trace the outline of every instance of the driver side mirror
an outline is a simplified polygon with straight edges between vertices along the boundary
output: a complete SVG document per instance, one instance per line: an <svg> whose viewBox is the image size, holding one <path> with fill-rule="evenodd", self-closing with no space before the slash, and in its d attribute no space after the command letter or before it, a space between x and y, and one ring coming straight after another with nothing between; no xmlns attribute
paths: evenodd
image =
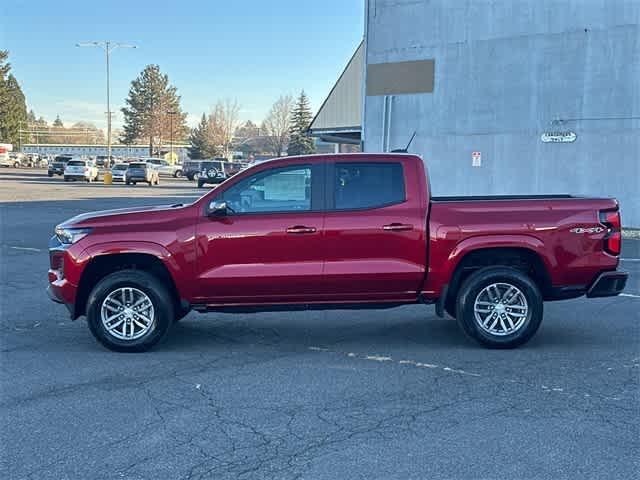
<svg viewBox="0 0 640 480"><path fill-rule="evenodd" d="M214 200L209 203L207 210L207 215L210 216L220 217L227 216L231 211L231 210L226 201Z"/></svg>

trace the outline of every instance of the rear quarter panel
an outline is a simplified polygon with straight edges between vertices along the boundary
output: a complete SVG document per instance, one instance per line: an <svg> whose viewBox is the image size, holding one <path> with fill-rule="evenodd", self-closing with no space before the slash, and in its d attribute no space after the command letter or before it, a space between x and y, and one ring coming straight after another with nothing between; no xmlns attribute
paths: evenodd
<svg viewBox="0 0 640 480"><path fill-rule="evenodd" d="M430 216L430 240L428 273L424 289L425 296L437 298L444 285L448 283L456 267L465 255L478 249L500 247L526 248L539 255L547 270L553 286L574 286L590 284L599 272L617 269L618 258L603 252L603 242L606 232L588 234L571 232L572 228L599 226L598 210L617 208L617 201L613 199L568 198L564 199L542 199L432 202Z"/></svg>

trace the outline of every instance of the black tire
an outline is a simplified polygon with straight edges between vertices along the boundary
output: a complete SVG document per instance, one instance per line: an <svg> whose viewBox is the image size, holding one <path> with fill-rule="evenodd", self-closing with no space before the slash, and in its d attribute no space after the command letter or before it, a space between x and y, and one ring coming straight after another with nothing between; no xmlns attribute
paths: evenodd
<svg viewBox="0 0 640 480"><path fill-rule="evenodd" d="M68 177L64 177L64 181L67 182L70 180Z"/></svg>
<svg viewBox="0 0 640 480"><path fill-rule="evenodd" d="M197 184L198 188L202 188L204 184L204 182L203 182L199 180L198 180Z"/></svg>
<svg viewBox="0 0 640 480"><path fill-rule="evenodd" d="M127 185L130 185L130 182L129 181L125 181L126 186Z"/></svg>
<svg viewBox="0 0 640 480"><path fill-rule="evenodd" d="M150 180L146 182L148 185L149 186L151 186L155 183L151 180Z"/></svg>
<svg viewBox="0 0 640 480"><path fill-rule="evenodd" d="M189 181L193 181L194 179L193 175L186 175L186 176Z"/></svg>
<svg viewBox="0 0 640 480"><path fill-rule="evenodd" d="M164 339L174 321L174 307L171 301L171 296L164 283L151 274L138 270L123 270L111 274L102 279L93 289L87 301L87 319L90 330L94 336L102 345L111 350L121 352L143 352L148 350ZM110 334L105 328L101 319L101 312L102 304L107 296L116 289L123 287L133 287L145 293L149 298L154 308L153 326L149 331L139 338L134 340L122 340Z"/></svg>
<svg viewBox="0 0 640 480"><path fill-rule="evenodd" d="M51 177L49 178L53 177L53 173L48 173L48 175L47 173L48 177Z"/></svg>
<svg viewBox="0 0 640 480"><path fill-rule="evenodd" d="M137 182L132 182L135 187L137 184Z"/></svg>
<svg viewBox="0 0 640 480"><path fill-rule="evenodd" d="M463 283L457 295L456 307L456 318L463 331L469 336L483 345L490 348L515 348L527 342L537 332L543 317L543 299L538 287L530 277L518 270L508 267L488 267L479 270L470 275ZM523 294L527 307L525 319L519 327L517 323L515 331L501 335L491 333L482 328L476 317L474 306L477 298L486 287L497 283L514 286ZM495 309L495 306L491 305L487 309ZM509 304L503 304L508 308Z"/></svg>
<svg viewBox="0 0 640 480"><path fill-rule="evenodd" d="M181 178L183 174L182 170L177 170L174 174L174 178Z"/></svg>

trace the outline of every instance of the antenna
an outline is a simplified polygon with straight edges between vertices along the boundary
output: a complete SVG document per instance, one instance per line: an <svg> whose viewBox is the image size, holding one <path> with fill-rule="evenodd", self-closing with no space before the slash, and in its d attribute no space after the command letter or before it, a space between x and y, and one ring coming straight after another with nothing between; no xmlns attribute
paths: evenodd
<svg viewBox="0 0 640 480"><path fill-rule="evenodd" d="M414 131L407 145L404 149L395 149L390 152L393 153L408 153L408 150L411 144L415 137L417 132L415 131Z"/></svg>

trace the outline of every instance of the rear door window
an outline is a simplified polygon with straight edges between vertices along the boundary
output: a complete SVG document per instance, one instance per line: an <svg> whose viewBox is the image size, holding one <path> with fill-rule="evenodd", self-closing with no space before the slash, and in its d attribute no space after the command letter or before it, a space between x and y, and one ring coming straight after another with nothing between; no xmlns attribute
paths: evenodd
<svg viewBox="0 0 640 480"><path fill-rule="evenodd" d="M334 206L335 210L370 209L392 205L405 201L405 184L402 164L398 162L384 163L380 162L370 163L359 162L355 163L335 163L334 194Z"/></svg>

